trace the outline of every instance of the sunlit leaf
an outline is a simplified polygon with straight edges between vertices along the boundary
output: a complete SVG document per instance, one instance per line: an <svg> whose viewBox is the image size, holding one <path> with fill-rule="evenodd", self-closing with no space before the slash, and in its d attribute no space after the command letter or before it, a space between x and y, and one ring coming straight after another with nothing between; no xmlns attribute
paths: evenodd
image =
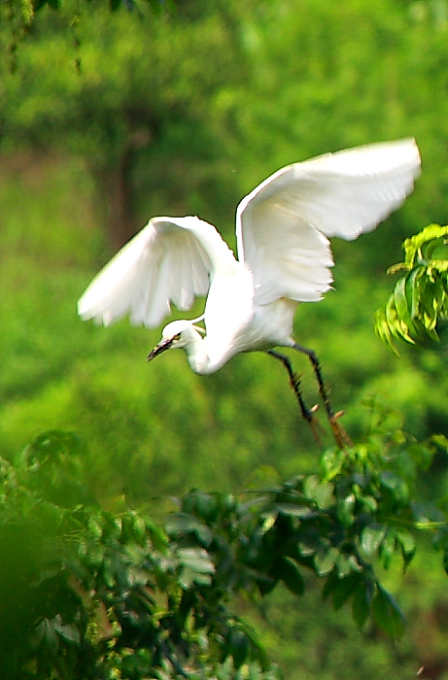
<svg viewBox="0 0 448 680"><path fill-rule="evenodd" d="M365 555L371 557L376 553L386 534L386 527L379 525L366 526L362 531L361 536L361 546Z"/></svg>
<svg viewBox="0 0 448 680"><path fill-rule="evenodd" d="M182 565L190 567L194 572L211 574L215 571L215 567L207 552L200 548L179 548L177 552L178 552L179 559Z"/></svg>
<svg viewBox="0 0 448 680"><path fill-rule="evenodd" d="M336 565L338 575L341 579L345 578L350 574L354 572L360 572L363 568L358 561L354 555L350 555L340 554L337 560Z"/></svg>
<svg viewBox="0 0 448 680"><path fill-rule="evenodd" d="M316 503L319 508L323 509L329 506L333 501L333 496L334 488L332 483L328 482L322 482L317 475L310 475L305 479L304 486L304 491L305 495Z"/></svg>
<svg viewBox="0 0 448 680"><path fill-rule="evenodd" d="M279 513L283 515L294 517L303 518L309 518L313 516L316 516L316 512L308 506L304 505L296 505L289 503L279 503L276 507Z"/></svg>
<svg viewBox="0 0 448 680"><path fill-rule="evenodd" d="M353 492L338 500L338 515L341 521L344 525L349 526L354 522L354 513L356 505L356 498Z"/></svg>
<svg viewBox="0 0 448 680"><path fill-rule="evenodd" d="M319 576L323 576L329 573L333 568L339 556L339 552L335 547L330 547L325 551L321 551L315 554L314 559L314 563L316 572Z"/></svg>
<svg viewBox="0 0 448 680"><path fill-rule="evenodd" d="M177 514L169 517L165 525L167 533L173 536L177 536L193 532L197 535L199 539L204 546L208 546L211 542L213 538L213 533L209 527L199 519L190 515L182 514Z"/></svg>
<svg viewBox="0 0 448 680"><path fill-rule="evenodd" d="M448 452L448 437L442 434L436 434L431 437L432 441L438 446Z"/></svg>

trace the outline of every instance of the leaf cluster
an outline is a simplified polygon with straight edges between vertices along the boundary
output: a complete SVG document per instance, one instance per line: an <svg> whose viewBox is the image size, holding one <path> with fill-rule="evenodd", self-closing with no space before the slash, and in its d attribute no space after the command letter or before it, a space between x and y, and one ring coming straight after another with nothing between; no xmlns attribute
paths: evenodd
<svg viewBox="0 0 448 680"><path fill-rule="evenodd" d="M384 309L377 310L376 319L376 332L386 345L395 351L394 339L424 346L429 344L433 346L440 341L439 330L445 328L448 317L448 251L447 247L448 226L430 225L416 235L404 241L405 261L388 269L389 273L406 272L395 284L394 290Z"/></svg>
<svg viewBox="0 0 448 680"><path fill-rule="evenodd" d="M447 553L446 507L420 506L414 501L417 471L430 465L435 446L416 443L402 431L400 420L395 414L375 412L375 427L368 441L346 450L331 449L322 454L319 471L237 496L193 490L174 502L177 507L160 526L150 517L147 509L132 510L121 497L108 511L86 496L79 479L78 461L82 446L75 435L55 431L44 433L27 448L15 466L1 459L2 489L0 499L0 545L3 557L0 584L4 615L1 626L0 656L5 678L162 678L275 678L279 675L252 628L232 610L235 596L259 600L281 584L297 597L303 594L313 576L323 581L323 594L337 610L350 601L354 620L362 628L369 620L395 638L403 632L404 614L377 574L378 559L386 570L397 557L406 569L416 553L415 530L437 528L436 546Z"/></svg>
<svg viewBox="0 0 448 680"><path fill-rule="evenodd" d="M151 520L146 512L131 510L121 498L114 509L105 510L91 499L85 499L82 487L76 483L76 460L80 452L77 436L52 430L40 436L28 447L15 467L2 458L2 489L0 499L0 545L3 557L0 578L2 609L0 656L3 678L75 678L128 679L181 677L212 678L217 670L221 679L232 676L244 663L245 671L239 677L275 678L275 671L252 630L228 610L225 604L227 593L214 587L213 579L216 568L208 552L200 546L172 540L170 534ZM236 588L229 582L229 592Z"/></svg>

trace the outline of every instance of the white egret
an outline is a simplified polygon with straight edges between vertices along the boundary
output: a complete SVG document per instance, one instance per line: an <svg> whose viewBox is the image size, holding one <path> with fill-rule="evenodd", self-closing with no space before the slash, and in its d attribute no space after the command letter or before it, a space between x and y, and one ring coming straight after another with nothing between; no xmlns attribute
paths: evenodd
<svg viewBox="0 0 448 680"><path fill-rule="evenodd" d="M78 302L78 311L83 320L92 319L107 325L128 314L132 323L155 328L170 312L172 302L181 310L189 310L196 296L207 296L204 313L199 319L173 321L163 329L161 341L147 359L152 359L168 349L185 349L191 369L200 374L212 374L238 353L257 350L266 351L283 362L288 371L304 416L310 421L312 417L301 399L298 381L287 357L275 351L274 347L290 347L305 353L311 361L319 383L319 390L335 434L340 442L340 430L328 399L315 352L296 343L292 336L293 319L298 303L318 301L331 286L333 260L328 237L338 236L349 241L373 229L405 200L420 172L420 151L412 138L340 151L284 167L264 181L241 201L236 213L237 260L213 225L194 217L155 217L99 272ZM205 328L198 325L203 320Z"/></svg>

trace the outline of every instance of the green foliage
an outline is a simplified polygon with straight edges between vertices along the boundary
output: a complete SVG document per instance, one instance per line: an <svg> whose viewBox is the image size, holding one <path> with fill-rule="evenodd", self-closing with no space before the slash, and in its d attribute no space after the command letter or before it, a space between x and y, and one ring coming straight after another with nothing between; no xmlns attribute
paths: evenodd
<svg viewBox="0 0 448 680"><path fill-rule="evenodd" d="M153 12L110 14L101 2L64 4L58 12L40 13L34 31L20 47L15 74L9 74L7 62L1 65L0 94L3 101L1 146L6 149L51 147L84 155L96 179L108 226L117 218L119 196L129 191L134 214L128 215L128 234L144 223L149 215L193 212L230 227L235 202L279 166L317 153L376 140L416 135L426 165L420 191L390 223L400 236L421 224L435 204L441 215L446 201L444 187L446 173L437 142L446 132L446 100L444 93L447 24L432 15L430 3L419 3L420 14L406 4L385 0L377 3L351 2L339 7L329 0L295 2L278 0L260 5L252 0L220 2L180 3L174 16L155 16ZM368 265L378 272L394 246L385 227L378 238L375 261ZM76 30L81 47L71 49L66 20L75 9L78 14ZM80 56L83 74L79 75L71 63ZM346 24L359 27L347 36ZM7 44L7 24L0 37Z"/></svg>
<svg viewBox="0 0 448 680"><path fill-rule="evenodd" d="M2 460L2 492L0 500L0 544L2 548L1 588L2 604L1 666L5 678L111 678L172 677L211 678L216 668L220 678L230 677L231 669L246 666L245 677L254 677L255 667L260 668L257 677L274 678L275 674L253 631L226 609L227 590L236 590L240 584L228 582L226 590L213 582L216 566L210 552L198 545L186 545L184 541L170 541L168 534L148 518L147 513L129 509L121 502L122 507L107 511L93 502L85 505L82 486L77 482L77 451L80 445L73 435L48 431L29 445L16 468Z"/></svg>
<svg viewBox="0 0 448 680"><path fill-rule="evenodd" d="M395 349L393 339L403 340L410 344L431 345L433 349L440 340L439 333L448 326L448 256L447 244L448 228L431 224L414 237L406 239L404 243L405 261L390 268L389 274L404 270L406 274L398 280L384 310L378 310L376 318L376 331L379 336L391 349Z"/></svg>
<svg viewBox="0 0 448 680"><path fill-rule="evenodd" d="M59 0L7 0L3 4L3 10L0 14L4 25L10 32L9 50L11 57L9 64L11 70L15 71L16 63L15 55L21 43L35 27L36 18L38 14L44 14L44 10L62 11L63 7L66 11L67 25L71 30L74 44L79 48L79 39L76 28L80 18L80 4ZM141 12L140 7L146 5L150 7L153 12L159 14L163 11L174 10L175 6L174 0L104 0L102 4L108 7L109 11L115 12L123 7L129 11ZM94 3L90 0L86 0L86 4L90 12L94 12ZM81 60L78 56L76 64L80 73Z"/></svg>
<svg viewBox="0 0 448 680"><path fill-rule="evenodd" d="M406 570L416 553L415 531L436 528L436 547L448 555L447 507L426 504L424 510L414 501L418 470L430 466L435 447L418 443L403 432L396 414L375 413L376 423L368 440L347 450L331 449L322 454L320 471L237 496L193 490L174 503L178 506L160 526L151 519L147 509L133 510L121 498L108 511L86 496L80 477L80 443L74 435L55 431L42 434L26 449L14 467L2 458L2 490L0 500L0 544L3 556L0 583L3 611L0 657L5 678L120 678L134 680L142 677L173 678L275 678L279 675L251 626L231 610L236 593L257 600L282 583L293 596L302 596L309 583L306 571L323 581L323 594L337 610L350 601L354 620L361 629L369 619L395 639L403 633L404 618L399 606L376 573L378 560L386 570L397 557Z"/></svg>
<svg viewBox="0 0 448 680"><path fill-rule="evenodd" d="M354 244L335 243L335 289L320 305L299 306L296 339L318 351L334 405L345 409L344 425L356 442L363 439L371 412L359 403L372 395L403 410L409 427L423 439L436 431L446 434L447 370L438 352L404 353L399 363L370 332L372 312L389 294L380 272L393 260L397 242L429 220L444 221L447 211L447 165L439 141L447 136L446 68L448 51L446 1L347 0L183 1L174 12L155 15L143 1L138 12L110 12L108 2L64 0L55 12L47 2L29 23L31 3L7 0L0 5L0 100L0 170L2 298L0 444L3 455L20 469L22 496L8 504L6 516L18 518L2 543L11 560L1 574L5 612L2 634L10 643L7 663L18 667L11 649L25 649L40 611L44 613L42 658L48 670L56 636L61 663L75 668L79 639L95 654L114 655L117 669L125 654L113 610L104 636L102 596L93 593L86 625L74 616L89 604L76 589L81 538L95 552L104 538L95 538L94 527L135 512L150 528L168 505L160 496L179 495L192 486L210 490L186 495L162 532L178 570L170 583L178 594L194 579L217 578L214 555L230 556L229 574L257 600L265 588L260 612L251 610L240 589L236 602L222 602L229 614L228 657L219 670L220 677L235 677L235 663L255 657L258 641L244 621L250 620L272 655L293 678L411 677L422 664L434 678L446 669L445 586L439 560L416 540L416 527L423 527L445 551L445 503L437 509L415 502L406 510L406 498L417 492L404 452L417 442L389 443L378 459L373 435L364 446L383 472L379 478L368 462L372 483L359 472L366 449L360 444L342 456L331 450L316 476L316 446L298 416L281 367L256 354L237 358L216 375L204 380L190 374L182 357L172 357L149 369L144 358L158 336L123 324L106 330L79 323L75 303L92 276L112 253L106 232L124 204L117 201L129 189L133 203L129 231L143 225L150 215L197 213L233 234L232 211L240 197L279 166L329 150L408 135L417 136L425 167L415 193L387 223ZM333 526L340 532L329 543L322 540L308 558L278 549L278 572L267 561L254 579L250 559L229 529L225 522L261 540ZM56 465L44 464L32 475L16 457L17 448L48 427L78 431L89 445L62 438ZM212 526L204 508L195 509L196 496L221 504L231 491L256 486L251 476L257 465L270 470L266 494L237 495L229 512L219 509L219 522ZM438 441L439 451L418 495L432 499L446 492L443 435ZM102 552L116 554L125 574L132 564L126 549L144 550L137 540L118 533ZM399 632L403 622L390 593L404 604L410 624L399 646L388 646L376 631L376 619L388 630ZM316 389L305 360L293 356L309 404L316 400ZM211 532L212 552L180 524L188 520ZM387 449L394 451L394 462L407 470L403 486L385 461ZM73 513L72 503L82 506L76 532L56 519ZM315 581L324 587L328 603L348 602L331 617L331 607L321 604ZM360 490L352 479L344 490L338 470L351 475L351 463L361 476ZM399 523L373 507L377 489L384 508L397 509ZM349 626L349 611L369 634L369 643ZM345 543L351 535L357 542L351 560L344 567ZM256 677L260 665L250 661L237 672ZM188 633L194 654L204 644L203 627L197 639ZM264 518L262 526L245 506L252 500ZM129 510L155 496L150 512ZM167 599L158 592L157 612L168 612ZM117 510L111 499L124 493L128 502ZM393 563L409 564L404 582ZM363 506L365 524L349 524ZM145 663L130 651L129 669ZM176 545L207 552L176 554ZM353 565L363 561L364 586ZM36 673L34 660L19 676ZM77 449L76 456L61 454L68 445ZM56 620L65 597L64 620ZM382 562L390 567L383 581Z"/></svg>

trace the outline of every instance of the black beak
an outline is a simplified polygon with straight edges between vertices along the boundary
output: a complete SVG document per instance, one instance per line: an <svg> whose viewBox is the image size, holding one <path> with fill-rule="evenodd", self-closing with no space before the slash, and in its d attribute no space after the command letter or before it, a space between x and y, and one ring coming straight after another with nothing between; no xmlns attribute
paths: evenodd
<svg viewBox="0 0 448 680"><path fill-rule="evenodd" d="M148 355L147 360L148 362L152 360L159 355L170 348L173 343L174 338L169 338L161 341Z"/></svg>

